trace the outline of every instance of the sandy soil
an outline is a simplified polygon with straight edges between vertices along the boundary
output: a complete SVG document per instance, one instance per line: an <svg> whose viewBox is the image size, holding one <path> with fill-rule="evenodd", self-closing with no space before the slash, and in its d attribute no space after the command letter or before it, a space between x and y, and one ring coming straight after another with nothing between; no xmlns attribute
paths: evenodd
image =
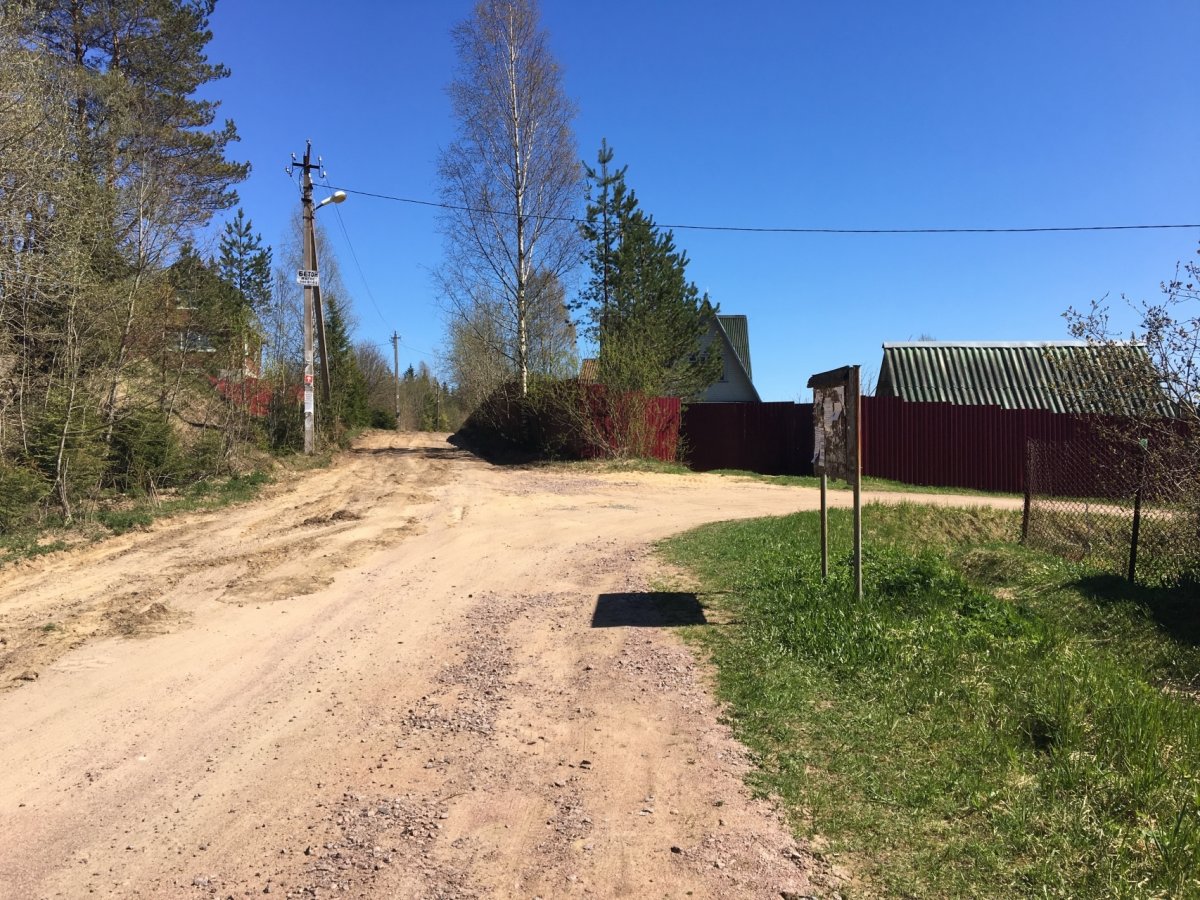
<svg viewBox="0 0 1200 900"><path fill-rule="evenodd" d="M839 877L810 848L795 845L772 807L751 797L742 780L749 761L719 719L706 672L670 628L704 618L693 597L654 595L649 542L703 522L814 508L817 492L713 476L614 474L493 467L430 436L371 434L335 462L242 507L172 519L147 531L0 570L0 896L7 898L87 897L237 898L266 893L287 897L479 898L486 897L804 897L836 894Z"/></svg>

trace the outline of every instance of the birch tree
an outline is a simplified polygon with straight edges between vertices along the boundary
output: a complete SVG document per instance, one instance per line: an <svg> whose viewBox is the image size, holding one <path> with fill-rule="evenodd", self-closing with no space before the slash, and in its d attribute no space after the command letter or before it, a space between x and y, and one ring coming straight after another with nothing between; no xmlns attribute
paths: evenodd
<svg viewBox="0 0 1200 900"><path fill-rule="evenodd" d="M535 0L479 0L471 16L452 31L459 71L448 89L458 126L457 138L440 156L441 197L450 208L442 221L447 252L438 280L453 319L468 323L479 320L478 309L502 309L504 317L494 335L486 338L489 349L510 362L522 395L527 394L531 367L531 290L536 278L560 279L579 259L579 234L572 217L580 192L581 170L571 125L576 109L563 90L561 69L551 54Z"/></svg>

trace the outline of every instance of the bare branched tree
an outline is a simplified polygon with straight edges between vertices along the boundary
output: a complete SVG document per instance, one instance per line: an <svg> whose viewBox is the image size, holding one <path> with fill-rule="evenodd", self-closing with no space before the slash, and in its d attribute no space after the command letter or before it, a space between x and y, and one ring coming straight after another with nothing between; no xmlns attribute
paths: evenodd
<svg viewBox="0 0 1200 900"><path fill-rule="evenodd" d="M559 279L579 261L579 231L570 219L580 198L581 168L571 125L576 109L563 91L561 71L549 50L535 0L479 0L471 17L452 31L459 60L459 73L448 89L459 128L456 141L442 153L439 166L442 199L452 207L443 220L447 256L437 279L452 318L469 326L480 323L479 309L502 311L499 323L488 317L489 327L471 329L493 354L509 360L525 395L531 370L531 291L536 278Z"/></svg>
<svg viewBox="0 0 1200 900"><path fill-rule="evenodd" d="M1132 334L1115 333L1106 301L1095 301L1087 310L1070 309L1064 314L1073 334L1097 348L1089 376L1091 389L1111 408L1123 410L1123 416L1107 429L1114 440L1139 441L1144 451L1143 478L1157 497L1177 503L1183 512L1174 519L1181 529L1180 540L1195 548L1200 534L1200 264L1193 262L1178 266L1173 278L1161 284L1161 295L1151 302L1126 300L1140 321Z"/></svg>

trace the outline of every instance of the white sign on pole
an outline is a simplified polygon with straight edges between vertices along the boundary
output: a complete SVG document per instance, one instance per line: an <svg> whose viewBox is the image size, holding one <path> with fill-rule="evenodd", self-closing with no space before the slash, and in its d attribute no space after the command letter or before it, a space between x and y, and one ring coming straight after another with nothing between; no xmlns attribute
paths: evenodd
<svg viewBox="0 0 1200 900"><path fill-rule="evenodd" d="M296 282L301 286L310 287L319 287L319 278L317 270L298 269Z"/></svg>

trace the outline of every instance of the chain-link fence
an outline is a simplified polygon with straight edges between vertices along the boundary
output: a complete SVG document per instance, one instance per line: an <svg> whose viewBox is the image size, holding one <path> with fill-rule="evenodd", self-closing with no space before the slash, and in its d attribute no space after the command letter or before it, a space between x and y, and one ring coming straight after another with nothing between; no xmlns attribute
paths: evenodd
<svg viewBox="0 0 1200 900"><path fill-rule="evenodd" d="M1070 442L1027 440L1025 474L1026 493L1022 534L1025 543L1147 585L1161 585L1200 579L1200 528L1194 496L1190 499L1176 476L1180 468L1166 457L1178 454L1176 448L1164 456L1151 441L1098 432L1083 432Z"/></svg>

